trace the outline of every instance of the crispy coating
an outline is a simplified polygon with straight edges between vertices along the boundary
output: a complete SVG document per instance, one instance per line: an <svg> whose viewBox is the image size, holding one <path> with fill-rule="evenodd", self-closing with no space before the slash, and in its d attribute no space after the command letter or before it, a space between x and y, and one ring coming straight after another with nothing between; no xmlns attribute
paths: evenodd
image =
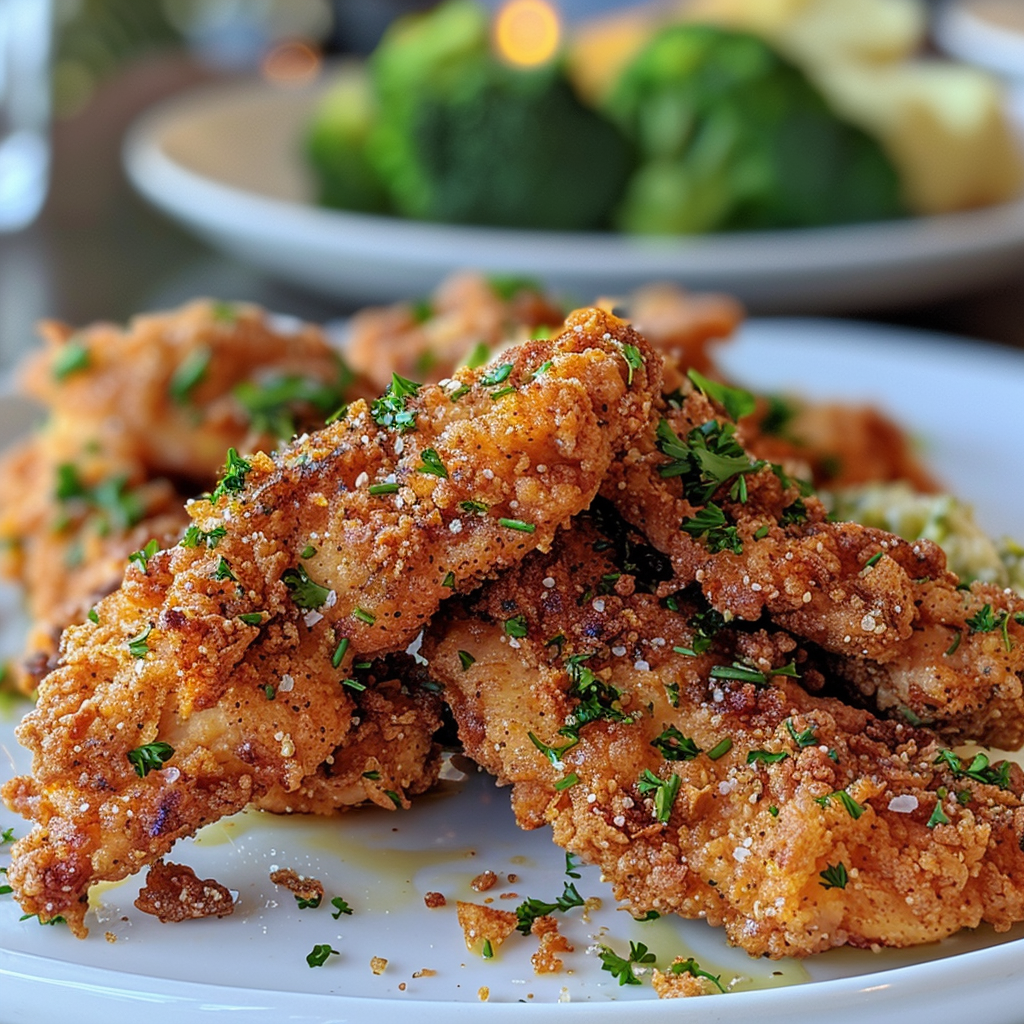
<svg viewBox="0 0 1024 1024"><path fill-rule="evenodd" d="M366 386L347 369L317 327L276 322L256 307L199 301L169 312L136 317L125 328L101 323L78 331L53 321L41 325L46 347L25 364L21 389L47 409L46 424L0 460L0 573L24 587L31 627L19 684L28 692L53 664L60 632L70 623L81 622L94 603L119 585L126 557L155 537L163 546L176 540L189 521L184 509L185 499L212 488L228 447L270 450L295 430L317 425L345 399L368 394Z"/></svg>
<svg viewBox="0 0 1024 1024"><path fill-rule="evenodd" d="M139 910L157 917L163 924L214 916L221 917L232 915L234 908L234 902L229 890L212 879L200 880L190 867L160 860L152 864L147 874L146 882L134 903Z"/></svg>
<svg viewBox="0 0 1024 1024"><path fill-rule="evenodd" d="M937 545L924 540L908 542L880 530L828 520L823 506L805 487L772 464L756 460L742 449L729 417L717 403L687 383L676 402L664 410L662 425L612 468L601 489L626 520L643 529L655 547L672 558L677 587L697 583L717 612L752 622L763 616L831 654L830 674L847 681L853 691L872 698L880 709L930 723L950 739L971 739L1012 750L1024 741L1024 600L980 582L963 591ZM977 625L988 618L995 622L986 629Z"/></svg>
<svg viewBox="0 0 1024 1024"><path fill-rule="evenodd" d="M532 549L550 547L558 530L589 504L616 456L645 428L661 385L659 360L628 326L597 309L575 313L558 339L530 343L509 354L509 364L462 371L450 386L385 397L378 406L355 401L345 418L271 456L233 457L213 500L199 499L189 506L196 532L182 544L130 564L121 587L97 606L97 620L65 631L59 666L40 683L38 706L19 727L19 738L34 754L32 776L13 779L2 792L9 805L37 823L14 847L8 878L22 907L46 920L60 913L81 936L88 889L96 881L122 878L166 853L175 840L270 793L298 794L296 800L319 800L317 775L349 738L361 717L355 696L377 687L359 666L409 645L445 598L516 564ZM157 742L174 751L148 772L134 768L127 754Z"/></svg>
<svg viewBox="0 0 1024 1024"><path fill-rule="evenodd" d="M559 328L565 313L530 282L490 280L476 273L464 272L447 277L427 300L420 303L403 302L384 307L369 307L352 316L346 353L351 365L382 389L390 382L392 373L417 380L437 381L450 375L481 345L491 352L513 341L524 341L537 327Z"/></svg>
<svg viewBox="0 0 1024 1024"><path fill-rule="evenodd" d="M652 910L705 919L754 956L804 956L842 945L900 947L934 940L986 920L1001 930L1024 918L1024 809L1020 797L1024 776L1017 767L990 768L994 782L976 781L945 759L935 735L808 692L800 683L821 688L823 665L792 636L772 627L716 619L695 591L675 596L671 609L653 593L667 566L636 542L608 536L581 518L550 553L530 556L517 574L489 584L463 610L449 604L430 631L423 648L452 705L467 752L512 789L517 820L527 829L549 823L558 844L598 866L635 917Z"/></svg>

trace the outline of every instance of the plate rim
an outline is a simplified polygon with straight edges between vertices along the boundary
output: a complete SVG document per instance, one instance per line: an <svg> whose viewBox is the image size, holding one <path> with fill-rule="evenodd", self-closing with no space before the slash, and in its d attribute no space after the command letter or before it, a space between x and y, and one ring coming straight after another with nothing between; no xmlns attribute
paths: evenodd
<svg viewBox="0 0 1024 1024"><path fill-rule="evenodd" d="M424 270L470 265L488 270L507 265L520 269L539 266L541 274L561 271L568 260L576 276L621 274L630 280L683 276L692 288L727 276L737 290L753 284L775 288L799 275L812 284L846 272L868 273L884 278L886 270L940 270L952 261L985 260L989 267L1024 251L1024 196L997 205L951 213L848 225L682 237L638 237L606 232L561 232L438 223L331 209L267 194L194 169L164 152L163 139L171 128L243 103L287 95L283 88L254 77L201 86L170 97L142 114L127 131L122 148L124 167L135 188L158 208L222 243L225 233L247 239L250 245L264 234L268 216L279 221L283 245L302 245L338 259L398 260ZM325 88L326 79L312 86L290 90L297 103ZM961 273L970 281L972 268L964 266Z"/></svg>

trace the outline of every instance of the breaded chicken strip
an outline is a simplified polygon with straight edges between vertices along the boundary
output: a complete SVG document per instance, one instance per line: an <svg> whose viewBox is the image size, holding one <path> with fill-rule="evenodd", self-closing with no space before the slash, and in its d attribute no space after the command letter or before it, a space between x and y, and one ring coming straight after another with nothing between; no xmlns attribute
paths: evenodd
<svg viewBox="0 0 1024 1024"><path fill-rule="evenodd" d="M973 739L1012 750L1024 740L1024 599L979 582L964 591L947 568L941 548L925 540L907 542L881 530L828 520L822 503L776 465L752 457L743 446L723 401L739 414L753 402L750 396L700 379L701 387L686 382L642 443L614 466L601 488L626 520L643 529L654 547L671 557L677 586L696 582L717 612L753 623L763 617L832 654L831 672L873 698L879 708L929 723L950 739Z"/></svg>
<svg viewBox="0 0 1024 1024"><path fill-rule="evenodd" d="M136 317L125 328L101 323L78 331L52 321L41 326L46 347L28 361L23 371L22 390L45 406L48 418L41 429L0 459L0 572L24 586L32 625L21 684L32 689L55 655L58 636L67 624L82 621L92 604L120 584L125 558L152 538L173 543L188 523L184 500L213 487L227 448L270 450L298 430L316 427L345 401L370 392L345 366L318 327L276 321L256 307L203 300L169 312Z"/></svg>
<svg viewBox="0 0 1024 1024"><path fill-rule="evenodd" d="M166 853L176 839L271 792L317 802L321 767L347 746L358 715L352 694L373 686L361 666L410 644L447 595L471 589L536 548L548 549L559 529L590 503L613 460L645 429L660 388L659 364L641 339L617 319L592 309L574 314L557 340L532 342L507 354L507 363L462 372L445 387L419 387L399 377L380 401L353 403L345 418L271 456L230 457L226 474L211 498L191 503L192 526L179 546L133 560L121 588L98 605L96 619L65 632L59 666L41 683L38 706L19 727L19 739L34 752L33 775L13 780L2 791L9 805L38 823L14 848L8 879L24 909L46 920L62 914L81 936L88 889L96 881L122 878Z"/></svg>
<svg viewBox="0 0 1024 1024"><path fill-rule="evenodd" d="M724 927L729 940L756 956L804 956L838 946L902 946L930 942L986 920L1001 930L1024 918L1023 775L1017 767L962 760L942 749L933 733L808 693L799 683L821 686L820 664L787 633L740 622L728 626L694 593L660 601L653 593L668 567L627 535L611 536L581 517L548 554L532 554L517 573L488 584L464 609L450 603L433 624L423 648L455 714L466 752L512 788L516 818L526 829L551 824L556 843L598 866L632 914L673 912Z"/></svg>

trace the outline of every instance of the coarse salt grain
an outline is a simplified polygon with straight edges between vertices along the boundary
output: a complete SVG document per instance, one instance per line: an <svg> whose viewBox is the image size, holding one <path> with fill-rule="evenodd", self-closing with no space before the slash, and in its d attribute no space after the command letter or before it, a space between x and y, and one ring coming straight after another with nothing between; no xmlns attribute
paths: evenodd
<svg viewBox="0 0 1024 1024"><path fill-rule="evenodd" d="M919 801L917 797L911 794L901 794L891 798L887 806L889 811L905 814L914 812L919 807Z"/></svg>
<svg viewBox="0 0 1024 1024"><path fill-rule="evenodd" d="M289 674L284 674L281 678L278 688L279 692L283 692L286 693L291 691L294 687L294 678Z"/></svg>
<svg viewBox="0 0 1024 1024"><path fill-rule="evenodd" d="M543 578L542 582L543 586L548 589L552 589L557 584L554 578L550 576Z"/></svg>

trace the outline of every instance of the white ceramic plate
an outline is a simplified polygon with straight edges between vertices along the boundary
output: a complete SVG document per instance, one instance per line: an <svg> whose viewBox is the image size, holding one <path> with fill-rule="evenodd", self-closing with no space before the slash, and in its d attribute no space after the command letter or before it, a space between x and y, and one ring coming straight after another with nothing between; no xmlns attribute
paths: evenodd
<svg viewBox="0 0 1024 1024"><path fill-rule="evenodd" d="M937 12L934 25L934 35L939 46L947 53L962 60L979 65L1018 82L1024 82L1024 8L1018 0L945 0Z"/></svg>
<svg viewBox="0 0 1024 1024"><path fill-rule="evenodd" d="M1018 1024L1024 981L1024 925L1000 937L987 928L900 954L837 950L803 964L754 960L725 946L720 933L701 923L672 919L642 925L616 910L594 868L581 868L578 890L605 903L584 922L578 910L565 915L563 929L575 946L563 973L537 977L528 962L535 942L513 935L490 962L466 950L455 917L454 900L494 898L496 907L511 909L526 896L552 900L563 890L564 858L544 830L523 834L514 825L506 793L478 774L467 781L449 783L406 813L359 811L335 820L285 819L250 813L214 825L176 847L171 857L238 890L234 917L163 926L132 908L137 880L100 892L88 941L74 940L65 929L23 921L9 897L0 898L0 1020L5 1024L63 1022L106 1024L115 1016L158 1024L229 1019L234 1024L326 1023L372 1024L405 1016L423 1024L521 1019L543 1022L624 1021L699 1021L711 1024L818 1024L930 1024L967 1015L990 1024ZM928 441L932 461L954 487L973 498L987 527L1024 534L1024 410L1024 356L985 345L841 322L763 321L750 324L722 356L734 376L754 386L877 401ZM725 996L658 1003L648 984L621 989L588 949L597 940L625 953L629 940L646 942L663 963L688 952L732 988ZM319 910L298 910L292 897L268 883L272 864L321 878L328 894ZM27 768L10 719L0 724L0 779ZM24 427L26 408L6 400L0 404L0 443ZM486 868L498 873L501 883L485 895L472 892L469 881ZM320 942L340 951L321 968L309 969L304 957ZM338 895L354 907L352 916L333 920L329 899ZM446 894L448 907L428 911L422 897L430 889ZM2 810L0 824L23 835L25 823ZM375 955L389 960L383 975L372 974L369 961ZM490 1003L479 1001L480 987L490 988Z"/></svg>
<svg viewBox="0 0 1024 1024"><path fill-rule="evenodd" d="M692 288L729 291L757 311L818 312L912 303L962 291L1005 275L1024 252L1024 201L951 215L831 228L656 239L607 234L563 233L446 225L329 210L313 205L311 178L301 159L301 139L316 93L253 82L209 88L179 97L147 113L128 134L124 151L128 175L146 198L219 249L287 281L346 302L388 301L427 292L454 269L469 267L492 273L531 276L581 304L655 280L671 280Z"/></svg>

